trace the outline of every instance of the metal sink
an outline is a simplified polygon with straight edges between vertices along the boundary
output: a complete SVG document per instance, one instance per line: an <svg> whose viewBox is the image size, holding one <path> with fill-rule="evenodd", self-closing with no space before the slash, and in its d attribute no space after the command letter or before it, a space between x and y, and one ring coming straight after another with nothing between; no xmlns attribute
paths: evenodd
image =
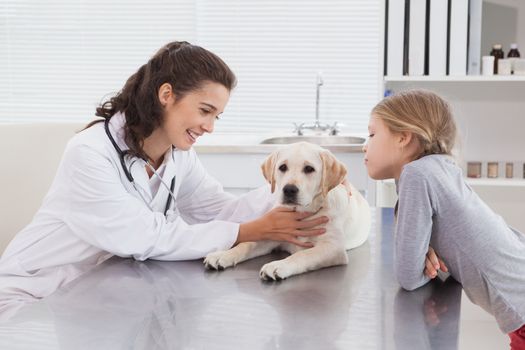
<svg viewBox="0 0 525 350"><path fill-rule="evenodd" d="M308 142L316 144L321 146L338 145L363 145L365 141L365 138L352 136L324 136L326 135L318 136L313 135L303 136L295 136L290 136L274 137L263 140L260 144L288 144L298 142Z"/></svg>

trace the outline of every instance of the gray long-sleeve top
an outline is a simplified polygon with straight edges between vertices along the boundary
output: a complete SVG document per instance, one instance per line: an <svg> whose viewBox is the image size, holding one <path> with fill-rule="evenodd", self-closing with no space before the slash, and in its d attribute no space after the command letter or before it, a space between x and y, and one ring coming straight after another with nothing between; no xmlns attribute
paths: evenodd
<svg viewBox="0 0 525 350"><path fill-rule="evenodd" d="M399 197L395 238L394 265L398 281L404 289L413 290L427 283L430 279L424 275L425 258L430 244L446 264L452 277L461 283L465 292L472 301L494 315L502 331L506 333L512 332L525 324L525 235L509 227L501 217L493 212L477 195L465 181L461 170L448 155L429 155L404 165L397 187Z"/></svg>

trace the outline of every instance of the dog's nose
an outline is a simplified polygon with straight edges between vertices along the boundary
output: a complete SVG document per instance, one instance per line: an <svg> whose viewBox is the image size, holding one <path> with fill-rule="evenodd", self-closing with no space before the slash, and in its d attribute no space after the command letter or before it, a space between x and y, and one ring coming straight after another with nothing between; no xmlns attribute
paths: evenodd
<svg viewBox="0 0 525 350"><path fill-rule="evenodd" d="M290 198L291 197L295 197L299 191L298 187L294 185L288 184L283 187L283 192L285 196L286 197Z"/></svg>

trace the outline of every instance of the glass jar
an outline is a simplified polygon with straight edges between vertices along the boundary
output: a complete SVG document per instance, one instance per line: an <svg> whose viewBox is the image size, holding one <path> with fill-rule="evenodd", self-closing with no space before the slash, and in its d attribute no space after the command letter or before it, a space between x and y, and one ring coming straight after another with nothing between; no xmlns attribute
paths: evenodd
<svg viewBox="0 0 525 350"><path fill-rule="evenodd" d="M488 162L487 167L487 177L490 178L497 178L498 176L498 162Z"/></svg>
<svg viewBox="0 0 525 350"><path fill-rule="evenodd" d="M467 165L467 177L472 178L479 178L481 177L481 173L482 163L480 162L468 162Z"/></svg>

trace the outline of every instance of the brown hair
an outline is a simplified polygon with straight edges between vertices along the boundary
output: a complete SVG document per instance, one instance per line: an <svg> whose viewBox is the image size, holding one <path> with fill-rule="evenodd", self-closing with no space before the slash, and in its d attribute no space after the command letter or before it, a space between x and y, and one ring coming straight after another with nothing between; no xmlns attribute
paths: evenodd
<svg viewBox="0 0 525 350"><path fill-rule="evenodd" d="M126 122L124 127L126 144L130 147L130 154L146 159L148 158L142 149L144 139L162 124L163 108L158 97L158 90L164 83L169 83L176 97L180 99L190 92L198 90L207 82L215 82L222 85L230 91L236 86L236 78L234 74L224 61L211 52L203 48L184 41L169 43L161 48L148 62L140 67L136 73L129 77L121 91L100 105L96 110L96 115L108 119L118 112L125 113ZM89 124L86 128L91 126L99 120Z"/></svg>
<svg viewBox="0 0 525 350"><path fill-rule="evenodd" d="M432 92L424 90L410 90L398 93L384 99L373 108L371 114L382 119L383 121L392 132L412 132L417 138L422 148L420 153L417 158L430 154L444 154L451 155L457 138L457 128L449 105L443 98Z"/></svg>

